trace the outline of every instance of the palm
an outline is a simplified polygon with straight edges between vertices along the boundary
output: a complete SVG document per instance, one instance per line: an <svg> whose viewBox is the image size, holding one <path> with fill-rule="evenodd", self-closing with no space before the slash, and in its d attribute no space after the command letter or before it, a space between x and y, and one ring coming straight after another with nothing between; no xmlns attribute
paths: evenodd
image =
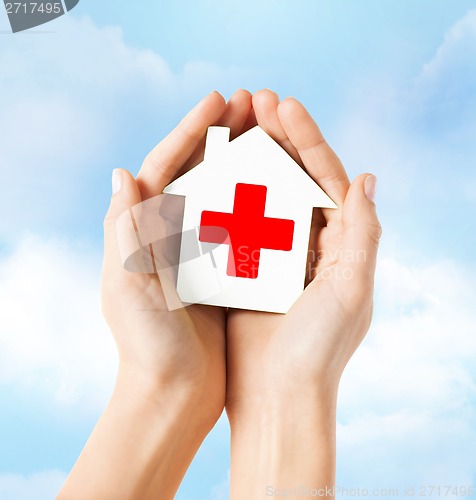
<svg viewBox="0 0 476 500"><path fill-rule="evenodd" d="M338 348L337 344L342 337L342 321L348 314L339 298L341 284L336 278L340 272L342 265L339 261L323 263L317 267L317 273L325 268L326 279L317 279L309 280L306 289L286 315L253 311L231 310L228 314L228 322L227 326L229 361L232 368L237 365L241 366L240 377L246 386L246 392L266 390L256 381L261 381L267 385L271 383L284 390L287 385L291 388L296 386L296 377L302 383L309 377L318 376L332 359L332 351ZM321 229L313 244L315 252L309 252L309 255L339 255L342 238L342 228L325 227ZM307 267L315 269L316 263L309 261ZM246 372L251 375L249 381L244 380ZM311 359L308 352L316 353ZM243 366L255 368L244 370ZM253 373L254 369L258 370L262 373Z"/></svg>
<svg viewBox="0 0 476 500"><path fill-rule="evenodd" d="M340 208L336 210L314 210L309 255L313 256L306 267L314 270L306 276L306 289L286 315L236 310L228 313L227 336L228 367L229 379L227 397L230 407L245 395L258 397L270 390L293 393L297 387L305 387L308 382L329 374L337 378L366 331L371 314L371 281L349 280L352 270L345 258L354 251L354 228L344 224L345 201L350 184L341 163L323 139L319 130L302 106L293 100L280 104L276 96L268 91L262 91L252 98L258 124L263 128L295 158L326 191Z"/></svg>
<svg viewBox="0 0 476 500"><path fill-rule="evenodd" d="M212 368L216 377L218 369L223 370L224 336L225 314L223 309L196 305L171 311L167 309L160 281L157 276L148 274L131 274L124 276L124 283L121 287L120 302L113 305L115 311L121 310L120 321L125 328L114 328L114 332L125 332L118 342L122 359L141 367L147 374L155 374L154 378L162 378L179 373L181 379L200 381L203 377L205 367ZM210 364L207 356L219 362ZM128 331L135 331L134 336L128 335ZM114 317L109 321L114 323Z"/></svg>
<svg viewBox="0 0 476 500"><path fill-rule="evenodd" d="M221 96L213 92L198 105L164 141L157 146L147 157L137 179L143 200L160 194L165 185L197 164L203 159L204 152L205 136L208 126L215 124L230 127L232 136L239 134L248 118L251 108L251 95L245 91L239 91L232 96L226 107ZM214 360L219 356L224 365L225 320L226 316L225 309L200 305L193 305L168 312L159 278L144 274L141 279L146 280L138 288L142 308L145 304L151 307L150 317L146 320L153 331L159 325L167 325L168 334L156 339L157 351L162 352L163 343L167 343L172 352L165 352L175 355L177 359L185 361L184 357L189 357L189 362L182 365L182 369L187 370L187 366L195 366L196 354Z"/></svg>

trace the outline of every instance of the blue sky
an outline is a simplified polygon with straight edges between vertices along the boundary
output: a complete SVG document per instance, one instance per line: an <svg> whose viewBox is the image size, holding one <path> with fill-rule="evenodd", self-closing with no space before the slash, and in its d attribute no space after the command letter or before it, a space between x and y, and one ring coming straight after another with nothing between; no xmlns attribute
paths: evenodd
<svg viewBox="0 0 476 500"><path fill-rule="evenodd" d="M110 197L110 171L119 165L136 173L145 155L201 97L215 88L228 97L240 86L253 91L266 87L299 98L310 110L353 177L364 170L376 173L379 180L377 204L384 231L378 274L375 322L367 339L350 364L341 384L338 423L338 484L379 488L427 483L463 484L475 482L476 408L475 364L476 348L475 279L476 138L476 11L471 1L325 0L231 2L224 0L169 2L99 2L81 1L71 13L32 33L9 35L6 14L0 9L0 317L0 499L51 498L73 463L106 402L114 378L115 350L99 311L97 286L100 265L102 218ZM228 427L224 418L205 442L177 497L182 500L226 499L229 464Z"/></svg>

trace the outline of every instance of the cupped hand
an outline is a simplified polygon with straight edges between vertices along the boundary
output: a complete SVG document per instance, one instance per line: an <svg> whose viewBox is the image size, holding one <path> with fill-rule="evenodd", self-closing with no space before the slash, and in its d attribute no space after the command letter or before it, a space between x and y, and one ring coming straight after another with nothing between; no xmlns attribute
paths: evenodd
<svg viewBox="0 0 476 500"><path fill-rule="evenodd" d="M251 111L251 95L245 91L237 91L226 105L222 96L215 92L203 99L181 122L146 158L136 179L127 171L122 169L115 171L113 179L113 196L104 224L105 237L104 260L102 276L102 294L103 310L118 347L120 363L120 374L135 381L138 389L153 397L157 391L170 391L172 397L193 397L196 402L196 417L210 427L222 412L225 398L226 377L225 360L225 337L226 313L223 308L195 305L171 311L167 308L161 283L156 274L136 274L124 270L119 251L116 233L116 220L123 212L142 201L162 193L163 188L177 176L199 162L203 154L205 136L209 125L219 124L230 127L233 135L238 135L246 123Z"/></svg>
<svg viewBox="0 0 476 500"><path fill-rule="evenodd" d="M375 176L363 173L351 184L339 159L326 142L316 124L303 106L292 97L280 103L277 95L264 89L253 96L253 107L258 124L286 150L307 172L310 176L338 205L338 209L314 209L305 290L286 315L251 311L229 310L227 322L228 384L227 393L227 411L232 421L238 419L252 405L326 391L335 395L342 371L369 328L373 305L373 284L378 244L381 232L373 200L375 192Z"/></svg>

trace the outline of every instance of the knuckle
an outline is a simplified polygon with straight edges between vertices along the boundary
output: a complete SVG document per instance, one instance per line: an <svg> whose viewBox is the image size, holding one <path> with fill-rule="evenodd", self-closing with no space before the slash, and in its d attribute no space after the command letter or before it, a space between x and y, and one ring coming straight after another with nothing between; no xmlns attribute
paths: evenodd
<svg viewBox="0 0 476 500"><path fill-rule="evenodd" d="M368 233L371 240L378 246L382 235L382 227L379 221L376 222L372 223L369 224L369 231Z"/></svg>
<svg viewBox="0 0 476 500"><path fill-rule="evenodd" d="M118 213L117 212L117 207L115 211L114 211L110 209L108 211L104 217L103 222L103 229L105 234L112 233L110 234L115 233L116 229L116 225L119 218L122 212Z"/></svg>
<svg viewBox="0 0 476 500"><path fill-rule="evenodd" d="M103 227L106 232L110 227L114 226L116 217L111 213L110 209L106 214L103 220Z"/></svg>
<svg viewBox="0 0 476 500"><path fill-rule="evenodd" d="M157 175L162 176L167 175L171 168L171 164L166 162L156 154L155 155L153 151L146 156L143 164L146 165L156 172Z"/></svg>
<svg viewBox="0 0 476 500"><path fill-rule="evenodd" d="M185 139L198 144L203 138L205 136L203 135L197 131L191 128L183 121L182 120L177 127L178 132L183 135Z"/></svg>

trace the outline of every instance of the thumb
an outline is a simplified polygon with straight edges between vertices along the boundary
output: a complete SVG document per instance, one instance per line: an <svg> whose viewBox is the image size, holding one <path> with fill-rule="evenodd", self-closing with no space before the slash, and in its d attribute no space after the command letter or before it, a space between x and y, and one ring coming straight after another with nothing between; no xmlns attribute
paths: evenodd
<svg viewBox="0 0 476 500"><path fill-rule="evenodd" d="M343 211L344 234L343 245L348 258L354 265L354 275L357 274L360 278L373 280L375 269L378 247L382 231L377 215L374 201L376 188L376 177L371 174L362 174L354 180L349 189L344 202Z"/></svg>
<svg viewBox="0 0 476 500"><path fill-rule="evenodd" d="M131 174L126 169L114 169L112 176L112 195L110 205L104 220L104 270L122 268L122 262L120 256L116 230L116 222L121 214L133 206L141 202L141 197L139 189L135 180Z"/></svg>

